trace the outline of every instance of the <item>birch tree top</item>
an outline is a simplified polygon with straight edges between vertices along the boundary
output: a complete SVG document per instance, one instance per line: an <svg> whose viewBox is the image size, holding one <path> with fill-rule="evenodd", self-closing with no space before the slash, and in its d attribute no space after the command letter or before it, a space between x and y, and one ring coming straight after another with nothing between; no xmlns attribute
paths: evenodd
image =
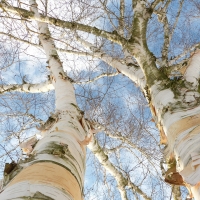
<svg viewBox="0 0 200 200"><path fill-rule="evenodd" d="M49 29L49 36L45 39L53 41L55 57L59 57L63 67L63 74L73 83L79 108L84 111L85 118L94 123L99 133L95 135L99 144L93 150L99 146L103 154L94 153L87 163L93 163L87 168L93 172L100 167L98 161L103 166L94 179L91 178L91 174L87 172L86 180L88 184L85 189L86 199L92 198L95 193L90 190L90 184L96 192L99 192L98 185L95 180L99 181L99 186L106 192L99 198L116 199L169 199L171 192L170 187L159 193L164 184L162 181L159 162L162 158L160 150L168 142L168 151L167 156L172 155L178 158L180 153L173 153L176 144L174 137L170 136L168 129L172 124L167 115L182 109L198 108L199 96L200 55L199 22L200 4L198 0L113 0L41 0L37 0L38 14L32 11L27 0L0 0L0 7L0 56L1 110L0 114L2 115L1 154L3 160L15 160L21 156L17 145L37 132L36 128L42 125L55 110L54 99L54 87L52 83L55 78L49 71L49 61L45 57L52 54L52 50L44 51L40 39L42 30L38 30L37 22L46 23ZM180 167L180 171L184 169L188 160L183 158L184 162ZM152 121L146 105L150 107L153 117ZM160 132L160 137L152 122L154 121ZM144 93L147 103L140 92ZM103 158L109 158L108 164ZM173 190L175 196L179 195ZM109 172L112 176L106 176ZM161 146L158 145L160 139ZM133 163L129 160L133 158ZM113 182L113 186L109 182ZM119 191L114 187L118 187Z"/></svg>

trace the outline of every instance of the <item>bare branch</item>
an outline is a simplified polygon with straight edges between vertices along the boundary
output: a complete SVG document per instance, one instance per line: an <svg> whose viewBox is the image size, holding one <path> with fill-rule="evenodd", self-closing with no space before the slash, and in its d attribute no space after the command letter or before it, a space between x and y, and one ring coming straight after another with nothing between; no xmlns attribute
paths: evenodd
<svg viewBox="0 0 200 200"><path fill-rule="evenodd" d="M116 76L120 73L118 72L114 73L102 73L102 74L98 76L93 79L87 81L77 82L74 84L84 84L91 83L101 78L106 77L111 77Z"/></svg>
<svg viewBox="0 0 200 200"><path fill-rule="evenodd" d="M90 83L97 80L98 79L105 76L115 76L121 73L127 76L132 80L134 81L137 86L141 87L142 90L145 85L145 82L143 73L142 71L132 58L132 56L127 52L125 52L125 58L120 60L117 59L108 55L103 51L99 49L92 44L85 40L77 36L78 41L82 43L81 44L90 49L91 52L86 52L69 50L60 48L55 48L57 51L69 54L75 54L81 56L90 56L95 57L101 59L108 64L118 70L118 72L110 74L103 74L98 77L97 77L92 80L81 82L76 82L76 84L83 84ZM0 34L6 35L13 39L36 47L42 48L42 46L23 39L21 39L13 35L2 32L0 32ZM14 87L8 87L14 89L15 85L13 85Z"/></svg>
<svg viewBox="0 0 200 200"><path fill-rule="evenodd" d="M114 136L109 130L105 129L105 127L99 123L97 122L93 122L93 124L97 130L103 131L107 136L114 139L120 140L124 143L122 144L127 144L132 148L140 152L151 164L151 165L155 167L155 169L157 168L153 162L151 160L148 153L147 154L144 150L133 143L126 137L123 136L120 132L116 132Z"/></svg>
<svg viewBox="0 0 200 200"><path fill-rule="evenodd" d="M157 5L162 1L159 0L154 0L151 4L151 8L154 10Z"/></svg>
<svg viewBox="0 0 200 200"><path fill-rule="evenodd" d="M1 32L0 33L2 35L4 35L9 37L10 38L16 40L14 41L19 41L29 45L37 47L42 48L42 45L35 43L31 42L27 40L22 39L18 37L7 33ZM66 53L69 54L75 54L81 56L92 56L92 54L88 52L80 51L76 51L70 50L59 48L56 47L55 49L60 52ZM54 39L53 37L52 39Z"/></svg>
<svg viewBox="0 0 200 200"><path fill-rule="evenodd" d="M121 36L125 35L124 34L124 29L125 25L124 18L125 8L125 4L124 0L120 0L120 11L119 26L119 31L118 31Z"/></svg>
<svg viewBox="0 0 200 200"><path fill-rule="evenodd" d="M168 0L163 8L161 6L158 10L154 11L157 15L158 17L158 21L163 24L164 32L164 42L162 50L162 62L161 67L165 67L168 66L168 52L170 40L169 35L170 30L169 29L169 24L166 13L168 7L171 2L171 0Z"/></svg>
<svg viewBox="0 0 200 200"><path fill-rule="evenodd" d="M169 43L171 41L172 37L178 22L179 18L182 8L184 1L185 0L180 0L179 10L178 11L175 22L172 29L169 34Z"/></svg>
<svg viewBox="0 0 200 200"><path fill-rule="evenodd" d="M141 69L138 64L134 61L130 53L128 53L125 49L124 52L124 59L121 59L115 58L109 55L105 52L98 48L94 45L78 36L77 35L77 40L83 45L93 51L93 56L98 58L102 60L114 68L118 70L117 71L125 75L130 78L133 82L143 90L143 89L145 86L146 82L143 71Z"/></svg>
<svg viewBox="0 0 200 200"><path fill-rule="evenodd" d="M126 44L127 41L116 33L117 32L108 32L104 30L101 30L95 27L93 27L75 22L71 22L62 20L55 18L46 16L40 13L36 16L35 16L33 12L20 8L12 6L7 5L4 3L0 3L0 8L14 14L18 14L18 15L23 17L26 19L31 19L35 20L39 22L42 22L54 25L59 27L66 28L72 30L76 30L83 31L88 33L93 34L97 36L103 37L119 44Z"/></svg>
<svg viewBox="0 0 200 200"><path fill-rule="evenodd" d="M32 93L36 93L47 92L51 90L54 90L54 86L52 85L51 81L47 80L49 81L47 81L43 83L37 84L33 84L27 83L19 85L20 84L6 85L0 85L0 92L1 94L7 92L14 91L23 92Z"/></svg>
<svg viewBox="0 0 200 200"><path fill-rule="evenodd" d="M111 20L111 18L110 13L116 17L117 19L117 17L114 12L113 12L109 10L108 11L106 4L108 3L103 2L100 0L99 1L103 7L105 12L106 12L106 13L108 17L109 21L114 29L114 30L118 28L114 25L112 18Z"/></svg>
<svg viewBox="0 0 200 200"><path fill-rule="evenodd" d="M121 194L121 197L125 199L123 200L127 200L127 196L125 194L125 187L129 185L133 190L134 194L136 192L142 196L145 200L151 200L151 198L147 196L148 195L144 192L137 186L133 183L131 182L118 170L116 168L108 159L108 157L98 143L97 140L94 139L89 143L88 147L94 154L99 161L112 176L114 176L117 182L119 190Z"/></svg>
<svg viewBox="0 0 200 200"><path fill-rule="evenodd" d="M195 44L189 48L184 51L180 54L172 59L171 59L169 64L171 65L172 64L183 57L183 58L188 54L189 54L193 53L196 49L200 49L200 43L196 43L198 44Z"/></svg>

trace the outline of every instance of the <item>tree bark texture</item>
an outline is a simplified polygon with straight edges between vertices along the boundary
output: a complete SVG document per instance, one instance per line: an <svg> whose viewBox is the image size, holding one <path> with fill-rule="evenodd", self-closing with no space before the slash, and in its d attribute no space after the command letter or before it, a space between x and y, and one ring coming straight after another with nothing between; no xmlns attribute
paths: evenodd
<svg viewBox="0 0 200 200"><path fill-rule="evenodd" d="M83 117L83 113L79 109L76 103L74 89L72 84L63 70L63 66L55 49L54 43L50 38L50 32L46 23L39 22L38 27L40 34L40 39L48 60L52 81L54 85L56 102L56 110L53 116L50 117L41 129L43 133L44 138L34 144L26 143L30 145L22 148L27 149L28 158L16 164L14 168L4 173L5 175L5 186L2 193L0 195L0 199L14 199L35 198L68 200L78 200L82 199L83 193L83 187L85 168L85 159L86 153L84 141L89 131L86 123ZM34 0L30 0L31 9L35 14L36 16L39 15L37 11L37 5ZM31 149L34 145L35 147Z"/></svg>

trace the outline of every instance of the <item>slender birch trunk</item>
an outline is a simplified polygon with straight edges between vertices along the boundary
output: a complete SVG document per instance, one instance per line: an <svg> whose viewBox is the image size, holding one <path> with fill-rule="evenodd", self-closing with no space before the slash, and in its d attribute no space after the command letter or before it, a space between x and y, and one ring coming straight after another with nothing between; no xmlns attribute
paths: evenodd
<svg viewBox="0 0 200 200"><path fill-rule="evenodd" d="M33 143L29 143L29 145L23 148L27 150L28 158L16 164L12 163L6 167L9 168L12 164L14 169L9 171L5 169L5 186L0 196L0 200L23 199L27 199L32 198L36 199L75 200L79 200L83 198L82 196L85 167L85 160L86 152L83 140L87 137L88 127L84 119L83 114L78 108L75 97L74 89L72 84L64 72L53 42L50 38L50 33L47 24L38 22L38 28L40 32L40 39L48 60L55 91L56 105L56 110L54 115L50 117L42 129L45 134L43 138L37 142L34 148L32 150ZM35 13L36 17L38 15L36 2L34 0L30 0L31 10Z"/></svg>

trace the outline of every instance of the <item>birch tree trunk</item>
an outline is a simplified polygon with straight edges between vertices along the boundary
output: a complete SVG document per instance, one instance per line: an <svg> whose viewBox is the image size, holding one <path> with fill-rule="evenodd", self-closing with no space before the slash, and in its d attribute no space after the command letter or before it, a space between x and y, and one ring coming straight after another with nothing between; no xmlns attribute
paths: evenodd
<svg viewBox="0 0 200 200"><path fill-rule="evenodd" d="M24 198L66 200L78 200L82 199L82 195L85 169L85 159L86 153L84 144L84 140L87 135L88 130L83 118L83 114L79 109L76 103L74 89L72 84L64 72L53 42L50 38L50 33L47 24L38 22L38 28L40 32L40 39L46 54L50 70L55 89L56 107L55 115L51 116L42 129L45 133L43 139L37 142L33 150L32 147L34 144L30 143L28 147L22 145L28 154L28 158L15 165L13 171L5 170L5 184L7 184L0 195L0 199L4 200L9 199L24 199ZM30 0L31 9L37 17L38 14L36 1Z"/></svg>
<svg viewBox="0 0 200 200"><path fill-rule="evenodd" d="M185 80L166 82L164 87L163 81L158 81L148 90L151 97L151 102L152 114L161 134L161 143L166 145L164 152L169 166L170 166L166 175L166 182L177 185L183 185L187 187L190 194L190 198L194 197L196 200L200 199L200 165L200 152L199 143L200 139L199 130L200 132L199 123L200 115L199 96L200 98L199 89L199 73L195 73L200 70L200 51L197 50L190 60L184 75Z"/></svg>

